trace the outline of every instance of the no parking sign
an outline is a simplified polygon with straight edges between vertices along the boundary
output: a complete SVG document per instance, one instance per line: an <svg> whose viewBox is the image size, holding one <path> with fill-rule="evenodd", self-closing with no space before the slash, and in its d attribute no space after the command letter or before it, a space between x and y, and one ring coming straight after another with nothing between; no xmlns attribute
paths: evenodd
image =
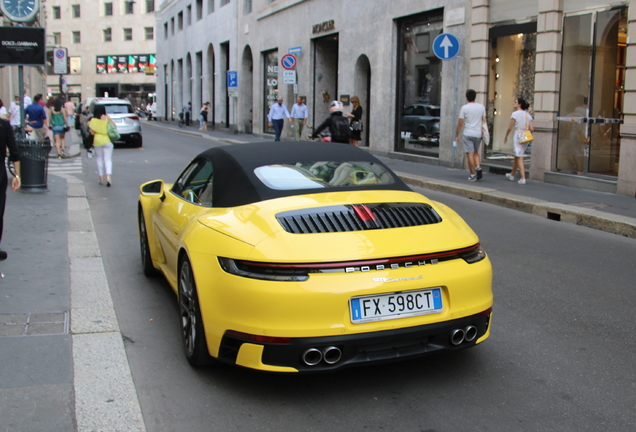
<svg viewBox="0 0 636 432"><path fill-rule="evenodd" d="M296 57L292 54L287 54L282 57L281 62L282 67L287 70L294 70L296 66Z"/></svg>
<svg viewBox="0 0 636 432"><path fill-rule="evenodd" d="M54 54L53 58L54 62L54 74L68 74L67 49L65 48L54 48Z"/></svg>

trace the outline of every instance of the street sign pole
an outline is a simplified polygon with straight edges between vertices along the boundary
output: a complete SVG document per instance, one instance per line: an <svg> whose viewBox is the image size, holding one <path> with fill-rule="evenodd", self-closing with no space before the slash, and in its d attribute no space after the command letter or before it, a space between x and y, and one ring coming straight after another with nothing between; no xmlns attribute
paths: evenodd
<svg viewBox="0 0 636 432"><path fill-rule="evenodd" d="M18 64L18 77L19 97L20 119L20 123L21 127L19 133L21 139L25 137L25 124L24 89L24 85L23 66Z"/></svg>
<svg viewBox="0 0 636 432"><path fill-rule="evenodd" d="M457 122L458 88L458 55L460 47L459 40L453 34L443 33L436 37L433 43L433 50L435 55L442 60L446 60L455 59L454 87L453 116L453 133L455 134ZM455 168L456 148L459 144L454 139L454 135L453 135L452 156L452 167Z"/></svg>

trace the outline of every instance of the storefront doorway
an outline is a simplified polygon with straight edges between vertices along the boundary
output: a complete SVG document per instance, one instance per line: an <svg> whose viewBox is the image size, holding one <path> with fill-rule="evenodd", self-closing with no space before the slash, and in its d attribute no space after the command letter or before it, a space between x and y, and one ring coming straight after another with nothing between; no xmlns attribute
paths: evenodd
<svg viewBox="0 0 636 432"><path fill-rule="evenodd" d="M399 21L398 62L398 82L397 125L396 150L438 158L439 152L442 76L442 61L435 56L432 46L436 37L443 32L443 9L407 17Z"/></svg>
<svg viewBox="0 0 636 432"><path fill-rule="evenodd" d="M337 33L322 37L313 40L314 55L313 92L313 108L310 110L313 114L313 125L318 127L329 115L329 106L331 101L335 100L339 100L338 89L339 38Z"/></svg>
<svg viewBox="0 0 636 432"><path fill-rule="evenodd" d="M589 12L564 18L561 90L556 167L558 171L570 174L614 178L618 175L620 140L620 127L623 115L623 99L625 75L625 59L627 35L627 8Z"/></svg>

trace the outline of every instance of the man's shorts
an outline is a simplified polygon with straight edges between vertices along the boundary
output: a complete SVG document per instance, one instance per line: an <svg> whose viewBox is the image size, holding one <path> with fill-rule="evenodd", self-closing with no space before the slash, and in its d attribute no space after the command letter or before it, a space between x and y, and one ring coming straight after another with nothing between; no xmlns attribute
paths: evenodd
<svg viewBox="0 0 636 432"><path fill-rule="evenodd" d="M469 153L473 152L478 153L480 144L482 139L481 137L477 137L467 136L463 135L463 143L464 151L465 153Z"/></svg>

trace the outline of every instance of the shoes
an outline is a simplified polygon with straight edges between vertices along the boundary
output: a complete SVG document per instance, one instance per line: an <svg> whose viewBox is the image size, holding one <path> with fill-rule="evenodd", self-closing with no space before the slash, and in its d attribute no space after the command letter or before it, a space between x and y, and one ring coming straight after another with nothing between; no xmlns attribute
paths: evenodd
<svg viewBox="0 0 636 432"><path fill-rule="evenodd" d="M60 153L58 153L57 156L58 159L61 159L62 157Z"/></svg>
<svg viewBox="0 0 636 432"><path fill-rule="evenodd" d="M88 150L87 152L87 156L90 160L91 159L93 158L93 154L92 150Z"/></svg>
<svg viewBox="0 0 636 432"><path fill-rule="evenodd" d="M518 182L518 184L525 185L526 183L526 179L520 179Z"/></svg>
<svg viewBox="0 0 636 432"><path fill-rule="evenodd" d="M111 176L109 175L108 174L106 183L107 187L110 187L111 185Z"/></svg>
<svg viewBox="0 0 636 432"><path fill-rule="evenodd" d="M0 261L6 260L8 256L7 252L5 251L0 249Z"/></svg>
<svg viewBox="0 0 636 432"><path fill-rule="evenodd" d="M481 167L477 167L476 170L476 176L477 180L481 180L483 176L482 170Z"/></svg>
<svg viewBox="0 0 636 432"><path fill-rule="evenodd" d="M101 177L99 177L98 182L99 185L103 185L103 178Z"/></svg>
<svg viewBox="0 0 636 432"><path fill-rule="evenodd" d="M468 177L468 181L477 181L477 176L475 175L471 175Z"/></svg>
<svg viewBox="0 0 636 432"><path fill-rule="evenodd" d="M508 180L513 181L515 180L515 177L509 173L506 173L505 175Z"/></svg>

